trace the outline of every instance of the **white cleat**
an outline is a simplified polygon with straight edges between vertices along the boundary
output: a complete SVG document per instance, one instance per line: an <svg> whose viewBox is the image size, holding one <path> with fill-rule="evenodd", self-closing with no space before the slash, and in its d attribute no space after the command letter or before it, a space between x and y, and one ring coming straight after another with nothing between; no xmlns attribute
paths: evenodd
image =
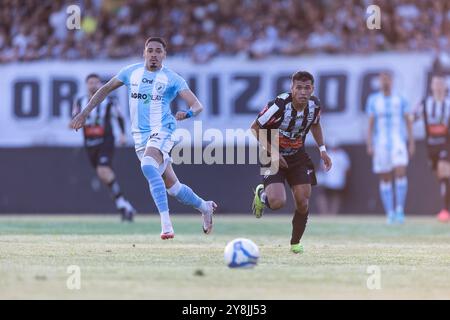
<svg viewBox="0 0 450 320"><path fill-rule="evenodd" d="M167 223L169 224L162 225L162 231L160 235L161 239L164 240L170 239L174 238L174 230L171 223Z"/></svg>
<svg viewBox="0 0 450 320"><path fill-rule="evenodd" d="M122 214L122 221L126 221L133 222L135 214L137 213L136 209L133 207L129 201L125 200L125 201L122 208L120 210Z"/></svg>
<svg viewBox="0 0 450 320"><path fill-rule="evenodd" d="M217 208L217 204L215 202L211 201L205 201L207 209L206 211L202 213L203 223L202 227L203 231L205 234L209 234L212 232L213 226L213 216L214 212Z"/></svg>

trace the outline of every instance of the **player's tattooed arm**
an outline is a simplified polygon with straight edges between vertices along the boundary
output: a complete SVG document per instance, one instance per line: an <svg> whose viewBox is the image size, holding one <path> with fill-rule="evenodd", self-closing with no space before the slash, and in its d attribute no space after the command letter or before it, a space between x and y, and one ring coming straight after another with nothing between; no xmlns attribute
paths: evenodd
<svg viewBox="0 0 450 320"><path fill-rule="evenodd" d="M180 97L186 102L189 107L189 111L178 111L175 116L177 120L182 120L198 115L203 110L203 106L195 95L190 89L186 89L179 92Z"/></svg>
<svg viewBox="0 0 450 320"><path fill-rule="evenodd" d="M87 105L71 122L71 127L76 130L80 129L84 124L89 113L106 98L109 93L123 85L123 82L114 77L100 88L93 96L89 101Z"/></svg>

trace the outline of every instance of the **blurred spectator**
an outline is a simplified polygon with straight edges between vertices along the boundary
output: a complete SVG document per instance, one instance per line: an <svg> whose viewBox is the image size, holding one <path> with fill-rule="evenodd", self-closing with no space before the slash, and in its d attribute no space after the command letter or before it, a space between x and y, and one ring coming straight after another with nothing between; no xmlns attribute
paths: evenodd
<svg viewBox="0 0 450 320"><path fill-rule="evenodd" d="M241 56L252 59L259 59L275 55L292 55L323 53L333 54L344 53L370 53L388 50L426 52L445 52L450 50L450 0L344 0L340 1L320 0L258 0L53 0L33 1L1 0L0 13L0 62L26 61L40 59L91 59L141 57L143 44L136 41L152 35L164 36L168 41L171 55L189 56L197 63L205 63L215 56L222 55ZM381 30L368 30L366 26L366 7L371 4L379 5L382 13ZM81 30L67 30L66 25L68 5L78 5L81 10ZM70 33L76 34L73 40L66 41Z"/></svg>
<svg viewBox="0 0 450 320"><path fill-rule="evenodd" d="M339 146L336 142L329 138L328 145L328 153L333 162L333 167L329 172L319 171L317 176L318 180L318 184L320 187L320 192L318 192L316 200L318 209L320 214L326 214L335 215L340 212L341 205L344 197L347 186L349 172L351 164L350 159L346 151Z"/></svg>

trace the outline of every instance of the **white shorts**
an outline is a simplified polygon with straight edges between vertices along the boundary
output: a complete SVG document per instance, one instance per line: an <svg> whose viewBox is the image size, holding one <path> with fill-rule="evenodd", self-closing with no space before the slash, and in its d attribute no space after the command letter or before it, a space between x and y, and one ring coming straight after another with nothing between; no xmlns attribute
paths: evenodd
<svg viewBox="0 0 450 320"><path fill-rule="evenodd" d="M172 132L162 130L157 132L152 132L149 136L148 140L145 145L135 150L138 158L141 161L144 155L145 151L148 147L153 147L161 151L163 158L163 163L160 165L159 170L160 174L163 174L169 163L173 162L173 161L170 155L170 152L174 145L173 136Z"/></svg>
<svg viewBox="0 0 450 320"><path fill-rule="evenodd" d="M405 142L398 142L394 143L389 147L385 145L375 145L374 149L373 162L373 172L377 174L386 173L391 172L394 168L403 166L407 166L409 161L408 152Z"/></svg>

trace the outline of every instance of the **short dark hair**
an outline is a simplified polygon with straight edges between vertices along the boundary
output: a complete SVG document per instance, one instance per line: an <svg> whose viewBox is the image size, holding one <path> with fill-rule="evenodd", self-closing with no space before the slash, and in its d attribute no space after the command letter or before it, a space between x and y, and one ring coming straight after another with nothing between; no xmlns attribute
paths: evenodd
<svg viewBox="0 0 450 320"><path fill-rule="evenodd" d="M295 80L304 81L310 80L313 85L314 83L314 78L312 74L306 71L296 71L292 76L292 82L297 81Z"/></svg>
<svg viewBox="0 0 450 320"><path fill-rule="evenodd" d="M146 40L145 45L146 48L148 44L148 43L154 41L154 42L158 42L162 44L163 47L166 51L167 45L167 43L165 39L161 37L150 37Z"/></svg>
<svg viewBox="0 0 450 320"><path fill-rule="evenodd" d="M90 79L92 78L96 78L100 80L101 80L100 76L98 74L94 73L91 73L87 75L85 80L86 82Z"/></svg>

